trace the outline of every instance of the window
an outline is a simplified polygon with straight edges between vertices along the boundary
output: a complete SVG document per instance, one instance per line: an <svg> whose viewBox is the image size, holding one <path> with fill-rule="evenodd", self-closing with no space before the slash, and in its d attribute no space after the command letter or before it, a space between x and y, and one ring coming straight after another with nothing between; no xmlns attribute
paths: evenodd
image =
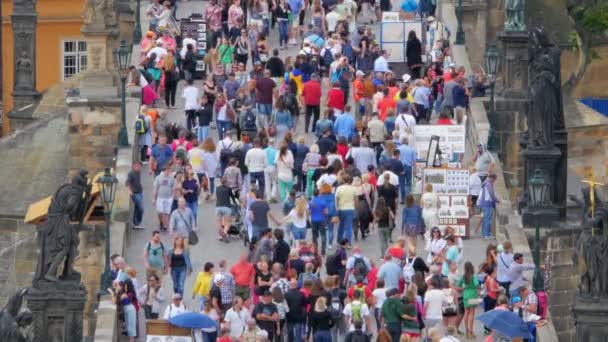
<svg viewBox="0 0 608 342"><path fill-rule="evenodd" d="M87 64L87 45L85 41L63 41L63 70L62 75L64 79L68 78L75 74L80 72L86 70Z"/></svg>

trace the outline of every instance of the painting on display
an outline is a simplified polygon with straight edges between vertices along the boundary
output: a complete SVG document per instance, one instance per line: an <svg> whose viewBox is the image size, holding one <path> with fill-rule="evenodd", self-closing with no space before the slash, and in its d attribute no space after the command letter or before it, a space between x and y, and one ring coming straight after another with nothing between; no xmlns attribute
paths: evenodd
<svg viewBox="0 0 608 342"><path fill-rule="evenodd" d="M451 161L453 153L464 153L466 144L465 137L466 128L462 125L417 125L414 129L414 146L419 158L423 158L428 155L429 144L433 136L440 136L439 147L444 158Z"/></svg>

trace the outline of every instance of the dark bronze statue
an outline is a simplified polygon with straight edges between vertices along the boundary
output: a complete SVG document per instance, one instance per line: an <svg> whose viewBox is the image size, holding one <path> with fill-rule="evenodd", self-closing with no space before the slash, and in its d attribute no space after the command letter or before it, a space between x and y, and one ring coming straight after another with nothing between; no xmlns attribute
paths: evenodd
<svg viewBox="0 0 608 342"><path fill-rule="evenodd" d="M591 217L590 202L590 189L588 187L582 189L583 195L583 201L579 201L584 213L582 221L583 230L578 240L577 245L575 259L581 273L581 282L579 286L579 295L586 297L596 298L608 296L608 258L608 204L604 203L595 194L595 208L593 217Z"/></svg>
<svg viewBox="0 0 608 342"><path fill-rule="evenodd" d="M529 71L531 105L527 116L528 130L528 145L533 149L547 148L553 145L554 132L564 129L560 73L560 49L549 38L543 27L537 27L531 31L531 42L529 54L530 58Z"/></svg>
<svg viewBox="0 0 608 342"><path fill-rule="evenodd" d="M30 339L24 330L32 323L33 319L31 311L24 307L24 298L27 293L27 289L21 289L11 298L9 300L5 307L0 312L0 341L23 342L31 341Z"/></svg>
<svg viewBox="0 0 608 342"><path fill-rule="evenodd" d="M38 263L33 283L36 288L40 281L55 282L59 280L80 282L80 274L73 269L74 261L78 254L79 232L84 229L83 222L87 206L90 198L91 186L88 181L88 174L87 170L82 170L72 179L71 183L66 184L59 188L53 197L48 210L48 219L38 234L38 240L40 252L38 259Z"/></svg>

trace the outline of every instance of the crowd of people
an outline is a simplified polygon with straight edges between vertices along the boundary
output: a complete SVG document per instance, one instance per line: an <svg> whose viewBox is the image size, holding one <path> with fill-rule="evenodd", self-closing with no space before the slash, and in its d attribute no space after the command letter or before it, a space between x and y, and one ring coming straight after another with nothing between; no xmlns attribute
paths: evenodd
<svg viewBox="0 0 608 342"><path fill-rule="evenodd" d="M175 3L154 1L147 11L151 24L140 46L140 65L131 67L132 83L142 87L142 106L134 124L140 155L128 176L127 185L134 204L133 228L143 230L144 196L141 176L144 165L155 176L151 195L159 222L143 249L146 283L139 286L136 273L121 256L113 255L114 289L110 290L120 308L128 336L133 339L142 332L136 321L141 308L146 319L169 319L189 310L203 313L217 322L216 327L199 330L203 341L371 341L419 341L423 337L430 341L452 342L475 338L475 309L515 310L530 321L543 314L541 302L522 277L523 271L533 268L506 242L497 246L492 240L493 211L500 200L494 192L494 158L481 143L471 158L454 153L448 161L470 169L470 201L484 213L477 229L488 242L486 257L478 267L463 258L464 241L452 227L439 225L440 201L431 184L421 185L414 131L417 124L466 125L470 96L484 95L485 77L457 65L450 55L449 30L435 16L432 1L404 1L401 7L404 15L415 13L427 22L427 41L421 41L412 30L407 37L408 74L398 76L388 67L388 52L380 49L372 27L357 24L378 21L371 2L304 0L210 2L202 6L202 13L208 25L209 50L204 60L208 71L202 82L195 82L197 40L180 34L175 15ZM243 239L248 248L235 264L206 262L201 270L194 270L190 252L200 229L217 231L219 241L229 243L233 234ZM167 112L176 108L177 84L183 81L184 119L171 123ZM215 201L216 227L199 226L198 208L212 206ZM378 234L377 258L364 255L361 248L370 234ZM297 56L281 57L281 50L297 45ZM185 290L185 279L197 271L193 289ZM162 289L164 276L171 276L172 291ZM197 304L186 308L183 297L191 295ZM272 212L271 203L281 203L282 216ZM278 25L278 43L267 40ZM385 11L391 5L381 0L378 6ZM488 340L501 341L499 336L488 335Z"/></svg>

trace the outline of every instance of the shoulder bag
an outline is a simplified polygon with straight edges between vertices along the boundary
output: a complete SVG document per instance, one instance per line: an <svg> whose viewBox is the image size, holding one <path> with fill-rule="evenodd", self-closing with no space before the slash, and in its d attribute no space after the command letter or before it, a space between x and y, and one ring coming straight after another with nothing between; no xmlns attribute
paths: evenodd
<svg viewBox="0 0 608 342"><path fill-rule="evenodd" d="M192 229L192 228L188 222L178 210L177 212L178 214L183 221L186 225L188 229L188 244L190 245L194 245L198 244L199 240L198 235Z"/></svg>

